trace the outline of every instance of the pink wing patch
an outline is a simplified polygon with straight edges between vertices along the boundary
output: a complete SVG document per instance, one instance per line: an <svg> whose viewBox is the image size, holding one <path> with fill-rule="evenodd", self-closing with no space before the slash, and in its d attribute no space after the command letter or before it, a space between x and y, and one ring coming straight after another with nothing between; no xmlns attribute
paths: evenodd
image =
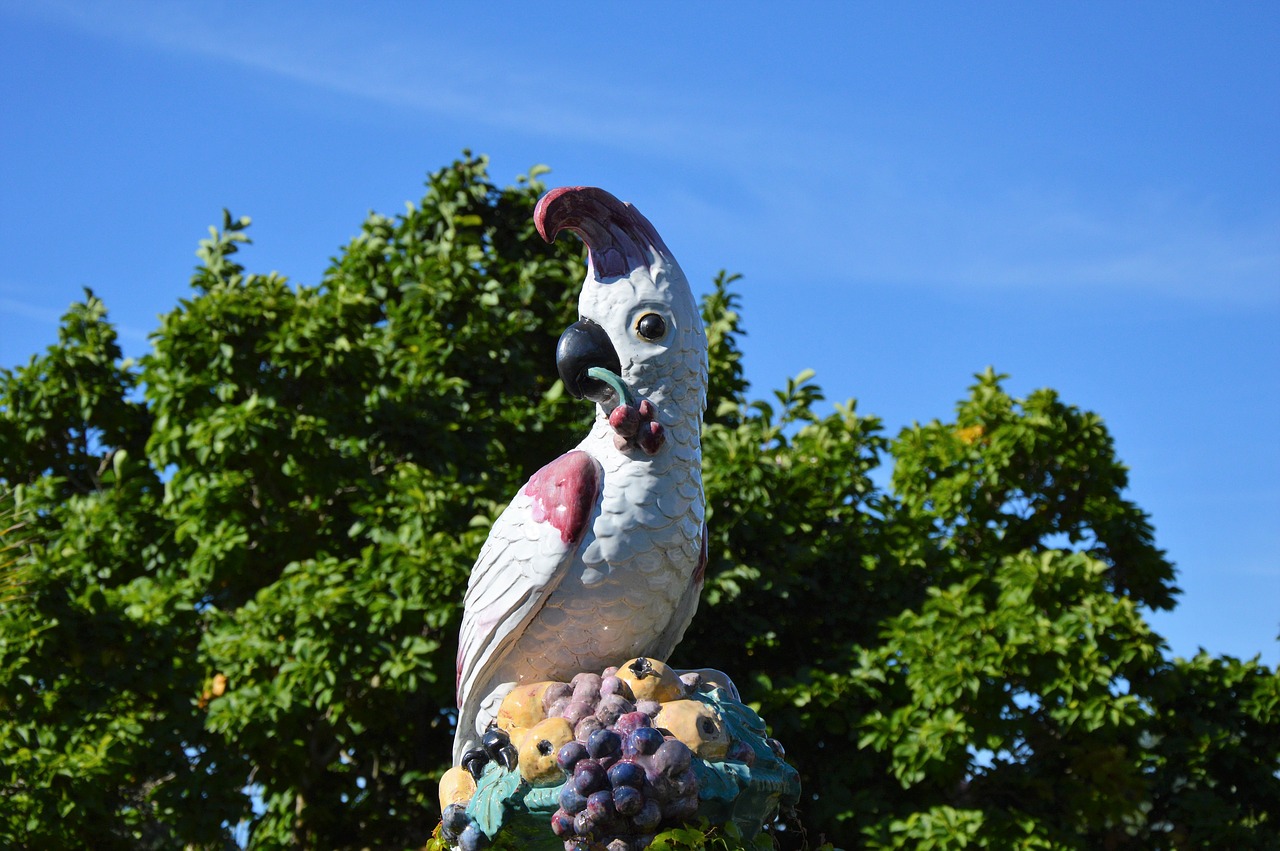
<svg viewBox="0 0 1280 851"><path fill-rule="evenodd" d="M548 522L560 532L563 542L567 544L580 540L592 510L599 496L599 477L597 463L585 452L575 449L538 470L525 486L524 493L532 498L532 511L535 522Z"/></svg>

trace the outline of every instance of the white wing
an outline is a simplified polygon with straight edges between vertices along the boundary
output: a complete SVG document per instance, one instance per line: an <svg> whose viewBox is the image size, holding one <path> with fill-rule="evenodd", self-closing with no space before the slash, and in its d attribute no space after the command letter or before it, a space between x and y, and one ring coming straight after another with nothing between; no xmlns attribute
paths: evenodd
<svg viewBox="0 0 1280 851"><path fill-rule="evenodd" d="M496 706L484 706L489 699L500 701L503 694L493 695L494 689L514 680L503 669L511 648L567 573L582 540L581 529L566 531L546 516L551 507L526 484L497 519L472 571L465 599L457 662L458 724L454 747L454 761L457 765L463 753L478 743L477 719L482 717L485 723L496 713ZM588 526L598 498L601 473L598 463L579 451L579 467L588 461L593 474L589 481L576 483L578 487L590 486L591 509L579 520L582 527ZM567 458L562 458L544 468L530 480L534 482Z"/></svg>

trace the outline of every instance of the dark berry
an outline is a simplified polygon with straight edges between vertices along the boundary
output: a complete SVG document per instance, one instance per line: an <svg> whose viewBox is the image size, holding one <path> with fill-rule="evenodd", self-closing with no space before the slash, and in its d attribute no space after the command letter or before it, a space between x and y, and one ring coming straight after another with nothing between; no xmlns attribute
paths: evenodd
<svg viewBox="0 0 1280 851"><path fill-rule="evenodd" d="M479 829L478 825L473 822L463 831L459 837L458 844L459 851L479 851L489 847L490 843L489 838Z"/></svg>
<svg viewBox="0 0 1280 851"><path fill-rule="evenodd" d="M649 799L644 802L640 810L631 817L631 822L638 833L646 834L655 831L661 821L662 816L661 809L656 801Z"/></svg>
<svg viewBox="0 0 1280 851"><path fill-rule="evenodd" d="M462 832L470 822L470 816L466 813L466 804L457 803L447 806L442 815L442 823L446 831L456 836Z"/></svg>
<svg viewBox="0 0 1280 851"><path fill-rule="evenodd" d="M596 761L589 759L579 760L574 769L573 778L573 785L582 795L589 795L604 788L607 784L607 776L605 768Z"/></svg>
<svg viewBox="0 0 1280 851"><path fill-rule="evenodd" d="M630 700L634 698L630 688L629 684L615 675L603 676L601 687L601 696L606 697L616 694Z"/></svg>
<svg viewBox="0 0 1280 851"><path fill-rule="evenodd" d="M621 738L615 731L603 729L592 733L587 742L587 749L590 756L597 759L619 756L621 752Z"/></svg>
<svg viewBox="0 0 1280 851"><path fill-rule="evenodd" d="M628 405L620 405L611 412L609 418L610 425L620 435L624 437L630 437L635 435L640 425L640 417L636 408Z"/></svg>
<svg viewBox="0 0 1280 851"><path fill-rule="evenodd" d="M613 793L607 790L602 790L589 796L587 802L587 810L599 823L612 817L616 812L613 797Z"/></svg>
<svg viewBox="0 0 1280 851"><path fill-rule="evenodd" d="M542 704L544 711L551 718L554 714L550 710L558 701L563 700L567 702L571 697L574 689L569 684L557 682L548 687L542 698Z"/></svg>
<svg viewBox="0 0 1280 851"><path fill-rule="evenodd" d="M555 835L563 839L572 836L574 832L574 816L559 808L553 815L551 821L551 826Z"/></svg>
<svg viewBox="0 0 1280 851"><path fill-rule="evenodd" d="M585 745L576 741L571 741L562 746L557 754L557 765L563 770L567 772L571 772L578 761L586 757L587 753Z"/></svg>
<svg viewBox="0 0 1280 851"><path fill-rule="evenodd" d="M630 786L621 786L614 789L612 794L614 806L619 814L628 817L636 815L644 805L645 801L643 793L637 788Z"/></svg>
<svg viewBox="0 0 1280 851"><path fill-rule="evenodd" d="M594 703L581 700L575 697L572 701L568 703L563 712L561 717L565 718L571 726L576 726L582 719L593 715L595 710Z"/></svg>
<svg viewBox="0 0 1280 851"><path fill-rule="evenodd" d="M572 682L573 690L573 700L594 704L601 696L602 679L598 674L590 673L583 673L574 677Z"/></svg>
<svg viewBox="0 0 1280 851"><path fill-rule="evenodd" d="M633 762L624 760L617 763L608 770L608 778L611 786L615 789L622 787L633 787L638 789L643 785L645 778L645 773L642 767Z"/></svg>
<svg viewBox="0 0 1280 851"><path fill-rule="evenodd" d="M573 783L566 783L562 788L559 795L559 803L561 810L570 815L575 815L586 809L587 797L578 791Z"/></svg>
<svg viewBox="0 0 1280 851"><path fill-rule="evenodd" d="M641 727L652 727L652 718L648 715L638 711L632 711L619 716L613 727L625 739L635 730Z"/></svg>
<svg viewBox="0 0 1280 851"><path fill-rule="evenodd" d="M662 733L655 728L646 726L638 728L632 732L628 738L629 747L634 753L644 755L655 754L664 743L665 739Z"/></svg>
<svg viewBox="0 0 1280 851"><path fill-rule="evenodd" d="M689 769L692 761L692 752L687 745L676 739L671 739L664 742L654 753L654 766L662 773L674 777Z"/></svg>
<svg viewBox="0 0 1280 851"><path fill-rule="evenodd" d="M580 720L574 728L574 736L577 741L585 743L589 740L591 735L596 732L605 728L605 724L595 715L590 715Z"/></svg>
<svg viewBox="0 0 1280 851"><path fill-rule="evenodd" d="M598 820L585 809L574 817L574 831L580 838L594 834Z"/></svg>
<svg viewBox="0 0 1280 851"><path fill-rule="evenodd" d="M595 717L601 721L603 725L609 727L615 725L621 716L632 712L636 709L634 703L621 695L613 694L601 698L596 708Z"/></svg>

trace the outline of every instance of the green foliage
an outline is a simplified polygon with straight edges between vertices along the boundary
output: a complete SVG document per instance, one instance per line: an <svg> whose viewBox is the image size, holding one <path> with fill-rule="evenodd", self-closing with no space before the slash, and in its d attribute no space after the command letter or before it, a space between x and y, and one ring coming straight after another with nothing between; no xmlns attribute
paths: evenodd
<svg viewBox="0 0 1280 851"><path fill-rule="evenodd" d="M556 381L553 354L559 331L573 319L583 260L574 242L545 245L532 229L538 172L503 189L489 181L485 159L468 156L430 176L425 197L395 219L372 214L314 288L247 272L237 259L250 222L227 214L200 247L190 295L164 318L142 363L124 362L104 305L90 293L66 314L57 345L0 377L0 839L3 847L228 848L241 828L252 847L423 848L437 822L435 782L449 758L458 612L469 569L494 517L529 474L578 440L591 414ZM828 407L809 373L762 400L749 397L734 276L720 275L702 302L711 350L711 393L704 444L710 559L702 607L675 662L728 669L802 772L805 802L753 843L726 829L685 828L662 836L654 848L817 847L828 839L845 848L1266 848L1280 818L1280 677L1255 660L1166 658L1142 611L1172 607L1176 588L1145 513L1125 498L1126 477L1102 420L1043 390L1016 400L992 370L981 374L951 421L913 426L892 440L851 402ZM872 480L891 461L891 487Z"/></svg>
<svg viewBox="0 0 1280 851"><path fill-rule="evenodd" d="M748 839L733 822L720 826L711 826L704 819L701 823L663 831L656 836L649 847L655 851L769 851L774 848L774 844L767 832ZM825 844L816 851L830 851L831 846Z"/></svg>
<svg viewBox="0 0 1280 851"><path fill-rule="evenodd" d="M765 832L751 838L744 837L741 831L732 822L722 826L711 826L704 820L699 824L670 829L658 833L649 847L655 851L770 851L775 848L772 838ZM492 846L492 851L525 851L527 844L512 838L504 833L497 838ZM437 831L427 843L422 851L449 851L450 846ZM832 851L833 845L824 844L813 851Z"/></svg>
<svg viewBox="0 0 1280 851"><path fill-rule="evenodd" d="M1146 691L1154 713L1143 735L1139 758L1150 783L1142 811L1151 830L1163 832L1168 847L1225 847L1247 849L1273 849L1280 828L1280 675L1264 666L1228 657L1214 658L1202 653L1189 660L1178 659L1163 663Z"/></svg>
<svg viewBox="0 0 1280 851"><path fill-rule="evenodd" d="M7 602L22 594L31 570L31 560L22 558L27 545L24 531L26 524L17 508L14 490L3 486L0 490L0 604Z"/></svg>

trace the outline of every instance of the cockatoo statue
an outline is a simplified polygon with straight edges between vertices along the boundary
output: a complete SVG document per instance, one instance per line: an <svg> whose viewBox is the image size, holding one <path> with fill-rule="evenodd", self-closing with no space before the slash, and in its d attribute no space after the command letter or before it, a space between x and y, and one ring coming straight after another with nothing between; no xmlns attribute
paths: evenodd
<svg viewBox="0 0 1280 851"><path fill-rule="evenodd" d="M707 385L707 341L699 310L683 272L652 225L634 207L597 188L576 187L551 190L536 205L537 231L550 243L563 229L575 232L588 247L587 273L579 301L579 319L563 333L556 352L558 369L567 392L596 403L594 427L578 446L537 471L498 518L474 566L466 593L457 664L458 722L453 761L475 771L490 757L505 761L501 733L487 732L504 696L519 683L563 679L641 656L665 661L683 635L697 606L706 559L700 435Z"/></svg>

